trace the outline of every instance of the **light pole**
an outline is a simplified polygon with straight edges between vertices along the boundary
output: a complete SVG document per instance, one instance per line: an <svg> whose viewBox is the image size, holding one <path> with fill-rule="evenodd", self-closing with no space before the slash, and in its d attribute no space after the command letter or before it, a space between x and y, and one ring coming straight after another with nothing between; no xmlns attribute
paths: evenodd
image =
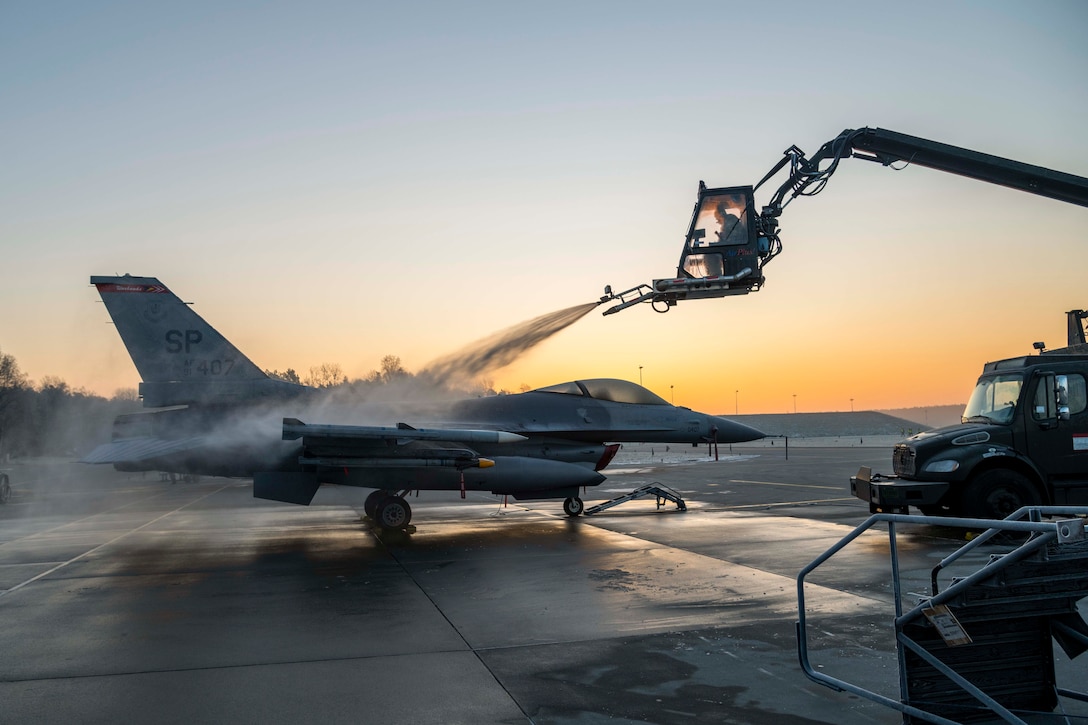
<svg viewBox="0 0 1088 725"><path fill-rule="evenodd" d="M850 398L851 409L851 413L855 412L854 411L854 409L853 405L854 399L852 398Z"/></svg>
<svg viewBox="0 0 1088 725"><path fill-rule="evenodd" d="M643 383L643 379L642 374L643 366L640 365L639 367L640 385L640 387Z"/></svg>
<svg viewBox="0 0 1088 725"><path fill-rule="evenodd" d="M735 415L739 415L739 389L735 391Z"/></svg>
<svg viewBox="0 0 1088 725"><path fill-rule="evenodd" d="M797 411L796 400L796 394L793 394L794 411L795 415Z"/></svg>
<svg viewBox="0 0 1088 725"><path fill-rule="evenodd" d="M670 385L671 401L672 404L675 405L674 385Z"/></svg>

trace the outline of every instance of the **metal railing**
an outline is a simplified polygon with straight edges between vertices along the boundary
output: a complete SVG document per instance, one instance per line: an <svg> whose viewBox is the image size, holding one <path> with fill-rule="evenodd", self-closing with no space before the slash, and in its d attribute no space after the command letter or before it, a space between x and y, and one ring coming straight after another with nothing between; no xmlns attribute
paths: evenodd
<svg viewBox="0 0 1088 725"><path fill-rule="evenodd" d="M948 602L984 579L1055 544L1065 544L1083 540L1085 536L1085 518L1071 518L1043 522L1042 517L1088 517L1088 507L1048 506L1043 507L1023 507L1003 520L947 518L896 514L874 514L841 540L801 570L797 577L798 612L797 633L800 664L807 678L835 690L860 696L924 721L949 725L959 725L954 721L915 706L908 702L904 652L907 648L1008 723L1025 722L901 632L903 624L917 620L923 610ZM895 700L817 670L810 664L808 650L808 624L805 605L805 578L865 532L882 522L888 525L901 700ZM986 531L941 561L931 574L932 596L905 613L896 536L896 524L920 524L982 529ZM937 577L949 565L1005 531L1029 535L1029 539L1003 556L991 558L988 563L969 576L956 580L942 592L938 592ZM1085 693L1054 687L1058 695L1088 702ZM1084 635L1058 623L1054 623L1065 635L1088 644Z"/></svg>

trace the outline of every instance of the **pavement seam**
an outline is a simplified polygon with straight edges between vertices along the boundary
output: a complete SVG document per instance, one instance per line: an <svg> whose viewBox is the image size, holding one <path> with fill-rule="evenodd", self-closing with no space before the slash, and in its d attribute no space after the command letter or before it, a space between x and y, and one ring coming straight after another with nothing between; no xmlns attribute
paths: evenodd
<svg viewBox="0 0 1088 725"><path fill-rule="evenodd" d="M136 500L131 501L125 504L90 514L79 519L46 529L27 534L23 536L3 542L5 544L20 542L42 535L52 533L68 527L78 525L96 517L116 512L140 503L143 503L165 495L167 491L159 491Z"/></svg>
<svg viewBox="0 0 1088 725"><path fill-rule="evenodd" d="M171 511L164 513L157 517L110 540L96 546L29 579L5 590L0 592L0 598L9 595L65 567L90 555L99 550L131 535L165 518L189 507L235 484L232 482L187 503Z"/></svg>
<svg viewBox="0 0 1088 725"><path fill-rule="evenodd" d="M530 724L534 723L533 719L524 709L521 704L483 659L479 653L486 650L479 650L466 639L459 628L454 624L443 610L414 576L410 570L385 543L380 536L376 536L386 551L418 589L427 599L439 614L449 625L473 656L518 709Z"/></svg>
<svg viewBox="0 0 1088 725"><path fill-rule="evenodd" d="M404 657L425 656L436 654L469 654L470 650L457 649L453 650L430 650L423 652L412 652L369 655L288 660L173 668L91 673L55 676L0 679L0 684L13 684L35 682L61 681L162 674L284 666L357 661Z"/></svg>

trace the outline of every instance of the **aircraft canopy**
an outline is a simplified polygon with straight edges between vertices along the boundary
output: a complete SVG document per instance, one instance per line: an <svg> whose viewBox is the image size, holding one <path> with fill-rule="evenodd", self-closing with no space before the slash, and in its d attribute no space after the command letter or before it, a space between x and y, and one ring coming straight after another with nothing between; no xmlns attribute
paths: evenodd
<svg viewBox="0 0 1088 725"><path fill-rule="evenodd" d="M646 405L670 405L667 401L643 387L628 381L616 379L588 379L586 380L572 381L536 389L534 392L556 393L586 397L613 402Z"/></svg>

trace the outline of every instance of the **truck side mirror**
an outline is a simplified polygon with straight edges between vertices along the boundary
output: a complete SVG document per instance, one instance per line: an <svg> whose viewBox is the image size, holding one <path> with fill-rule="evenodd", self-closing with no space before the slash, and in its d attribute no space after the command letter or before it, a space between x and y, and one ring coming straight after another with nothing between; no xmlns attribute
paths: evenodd
<svg viewBox="0 0 1088 725"><path fill-rule="evenodd" d="M1058 375L1054 377L1055 383L1055 398L1057 409L1058 419L1064 421L1070 420L1070 411L1068 403L1068 379L1066 375Z"/></svg>
<svg viewBox="0 0 1088 725"><path fill-rule="evenodd" d="M1052 372L1047 371L1038 373L1033 395L1031 413L1033 420L1044 430L1056 427L1060 419L1059 404L1059 394L1057 376Z"/></svg>

